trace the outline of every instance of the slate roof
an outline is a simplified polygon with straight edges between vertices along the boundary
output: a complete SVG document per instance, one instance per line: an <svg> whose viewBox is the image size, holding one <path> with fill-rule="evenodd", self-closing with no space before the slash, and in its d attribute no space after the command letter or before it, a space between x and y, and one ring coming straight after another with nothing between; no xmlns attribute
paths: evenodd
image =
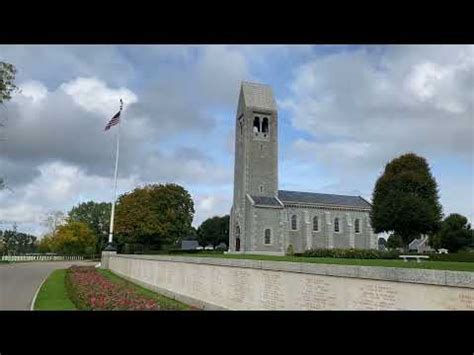
<svg viewBox="0 0 474 355"><path fill-rule="evenodd" d="M199 245L199 244L197 240L182 240L181 245L181 249L186 250L192 250L196 249Z"/></svg>
<svg viewBox="0 0 474 355"><path fill-rule="evenodd" d="M278 190L278 197L284 204L293 202L296 203L319 204L339 206L355 207L360 208L371 208L371 205L360 196L352 196L342 195L328 194L305 192L294 191Z"/></svg>
<svg viewBox="0 0 474 355"><path fill-rule="evenodd" d="M271 86L256 83L248 82L242 82L241 88L243 95L244 101L247 107L251 107L269 110L274 111L277 109L276 103L273 94Z"/></svg>
<svg viewBox="0 0 474 355"><path fill-rule="evenodd" d="M256 206L260 206L279 207L283 207L277 199L273 197L257 196L251 196L251 197L255 203Z"/></svg>

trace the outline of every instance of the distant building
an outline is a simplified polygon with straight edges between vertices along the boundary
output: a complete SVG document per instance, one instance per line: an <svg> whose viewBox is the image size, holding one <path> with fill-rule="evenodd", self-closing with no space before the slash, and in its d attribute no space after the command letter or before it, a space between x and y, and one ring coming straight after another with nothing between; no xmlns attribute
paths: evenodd
<svg viewBox="0 0 474 355"><path fill-rule="evenodd" d="M425 235L417 239L415 239L409 243L409 251L414 251L421 254L426 253L435 252L435 249L431 248L428 243L429 239L430 238L426 235Z"/></svg>
<svg viewBox="0 0 474 355"><path fill-rule="evenodd" d="M199 246L199 244L197 240L182 240L181 245L181 249L184 250L194 250L198 248Z"/></svg>

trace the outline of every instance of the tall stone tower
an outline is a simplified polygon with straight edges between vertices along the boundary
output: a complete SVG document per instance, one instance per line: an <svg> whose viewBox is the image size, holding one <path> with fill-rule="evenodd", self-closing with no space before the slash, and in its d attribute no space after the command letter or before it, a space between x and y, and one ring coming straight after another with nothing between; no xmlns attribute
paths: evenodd
<svg viewBox="0 0 474 355"><path fill-rule="evenodd" d="M241 87L235 124L235 157L234 180L234 192L233 205L231 210L229 247L231 251L245 251L250 250L252 234L250 230L251 208L252 196L256 196L272 198L277 196L278 192L278 125L276 104L270 86L255 83L243 82Z"/></svg>

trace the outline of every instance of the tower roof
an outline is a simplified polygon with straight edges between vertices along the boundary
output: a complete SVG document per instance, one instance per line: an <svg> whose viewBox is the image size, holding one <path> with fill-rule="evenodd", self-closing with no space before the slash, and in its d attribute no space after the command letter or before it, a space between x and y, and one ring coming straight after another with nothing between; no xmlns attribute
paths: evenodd
<svg viewBox="0 0 474 355"><path fill-rule="evenodd" d="M276 103L273 94L272 88L268 85L244 81L241 85L241 92L243 96L244 102L247 107L251 107L275 111L277 110Z"/></svg>

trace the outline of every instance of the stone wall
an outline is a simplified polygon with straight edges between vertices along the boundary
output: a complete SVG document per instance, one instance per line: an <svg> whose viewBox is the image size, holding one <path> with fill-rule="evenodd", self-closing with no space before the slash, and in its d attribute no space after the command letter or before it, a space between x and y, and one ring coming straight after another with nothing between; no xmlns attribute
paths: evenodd
<svg viewBox="0 0 474 355"><path fill-rule="evenodd" d="M129 255L111 255L109 259L110 270L144 286L163 293L182 301L209 309L252 310L385 310L474 310L474 273L436 270L332 265L217 258L165 256Z"/></svg>

